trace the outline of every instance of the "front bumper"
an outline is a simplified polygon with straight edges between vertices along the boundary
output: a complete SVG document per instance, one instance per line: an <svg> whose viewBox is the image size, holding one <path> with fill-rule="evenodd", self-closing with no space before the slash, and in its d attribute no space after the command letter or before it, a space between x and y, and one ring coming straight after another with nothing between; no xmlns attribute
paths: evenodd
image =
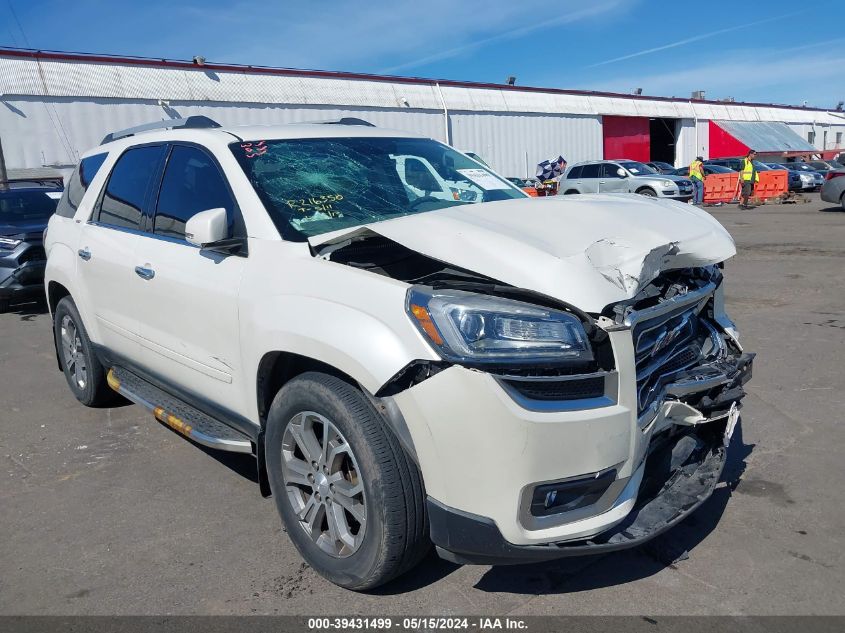
<svg viewBox="0 0 845 633"><path fill-rule="evenodd" d="M635 505L624 521L610 529L588 539L547 543L540 545L513 545L506 540L492 520L449 508L429 497L428 505L432 539L441 558L460 564L480 564L493 565L529 563L568 557L604 553L639 546L658 536L686 518L709 498L717 485L726 461L725 435L729 429L724 425L716 425L705 432L688 432L665 444L651 454L643 465L641 492ZM677 466L674 470L666 466Z"/></svg>
<svg viewBox="0 0 845 633"><path fill-rule="evenodd" d="M9 251L0 251L0 298L5 299L43 295L44 290L43 286L46 263L43 246L39 243L24 241L13 250Z"/></svg>

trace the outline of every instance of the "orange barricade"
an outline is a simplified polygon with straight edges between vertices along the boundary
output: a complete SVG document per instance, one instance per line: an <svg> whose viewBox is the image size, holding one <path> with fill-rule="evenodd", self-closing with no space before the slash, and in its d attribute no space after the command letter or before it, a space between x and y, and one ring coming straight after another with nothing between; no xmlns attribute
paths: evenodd
<svg viewBox="0 0 845 633"><path fill-rule="evenodd" d="M728 203L735 198L739 173L728 173L726 174L710 174L705 177L705 189L704 202L709 204L718 203Z"/></svg>
<svg viewBox="0 0 845 633"><path fill-rule="evenodd" d="M752 197L761 200L765 200L778 197L788 192L788 172L785 170L772 170L770 171L759 172L759 180L755 185Z"/></svg>

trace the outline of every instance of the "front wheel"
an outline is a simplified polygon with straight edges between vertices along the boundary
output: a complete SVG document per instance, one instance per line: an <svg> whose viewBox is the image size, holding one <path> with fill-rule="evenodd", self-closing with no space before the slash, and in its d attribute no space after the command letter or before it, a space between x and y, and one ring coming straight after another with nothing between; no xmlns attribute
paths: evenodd
<svg viewBox="0 0 845 633"><path fill-rule="evenodd" d="M429 549L428 526L422 481L418 470L366 396L356 387L337 377L310 371L290 381L277 394L269 411L265 439L265 453L270 484L277 507L290 538L308 564L331 582L352 590L366 590L385 583L413 567Z"/></svg>
<svg viewBox="0 0 845 633"><path fill-rule="evenodd" d="M643 188L645 189L638 190L637 193L644 196L649 197L656 197L656 193L653 189L647 188Z"/></svg>

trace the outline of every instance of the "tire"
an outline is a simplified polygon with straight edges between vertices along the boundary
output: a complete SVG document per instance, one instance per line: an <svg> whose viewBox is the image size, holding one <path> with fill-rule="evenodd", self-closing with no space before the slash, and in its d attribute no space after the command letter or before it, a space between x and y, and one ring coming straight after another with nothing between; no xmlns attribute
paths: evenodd
<svg viewBox="0 0 845 633"><path fill-rule="evenodd" d="M580 194L580 192L576 190L567 190L564 195L575 195Z"/></svg>
<svg viewBox="0 0 845 633"><path fill-rule="evenodd" d="M840 204L844 212L845 210L845 194L844 192L840 198Z"/></svg>
<svg viewBox="0 0 845 633"><path fill-rule="evenodd" d="M653 189L649 188L644 188L639 190L635 193L648 197L657 197L656 193Z"/></svg>
<svg viewBox="0 0 845 633"><path fill-rule="evenodd" d="M54 317L54 336L62 369L69 386L75 397L83 404L90 407L98 407L107 405L117 400L117 394L109 388L106 379L106 370L94 353L93 348L74 302L70 297L64 297L57 305Z"/></svg>
<svg viewBox="0 0 845 633"><path fill-rule="evenodd" d="M8 311L10 306L10 300L8 299L0 299L0 314L4 313Z"/></svg>
<svg viewBox="0 0 845 633"><path fill-rule="evenodd" d="M272 493L288 535L306 562L329 581L348 589L362 591L384 584L415 566L430 548L424 490L420 473L366 396L357 388L337 377L309 371L293 379L278 392L269 411L265 439L266 464ZM328 445L344 448L332 461L320 454L326 442L321 439L327 420L333 438ZM345 533L348 542L332 537L329 519L338 509L342 520L334 523L334 535ZM309 532L299 513L308 518L308 504L317 529ZM334 481L348 492L356 491L354 499L326 481ZM358 522L348 508L352 506L363 520ZM308 457L317 455L317 469ZM311 445L308 455L302 445ZM329 462L328 472L320 467Z"/></svg>

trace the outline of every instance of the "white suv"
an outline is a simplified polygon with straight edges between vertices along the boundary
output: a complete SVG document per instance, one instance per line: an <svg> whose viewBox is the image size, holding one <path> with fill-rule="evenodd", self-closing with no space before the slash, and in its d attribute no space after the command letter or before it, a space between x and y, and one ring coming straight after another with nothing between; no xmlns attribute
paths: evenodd
<svg viewBox="0 0 845 633"><path fill-rule="evenodd" d="M719 479L751 364L724 309L721 263L736 253L730 234L706 213L688 205L631 195L531 199L491 170L438 141L371 127L361 121L226 129L201 116L115 133L83 157L47 230L46 284L60 366L75 397L87 406L104 406L117 393L150 409L158 420L202 445L255 455L261 492L273 496L290 539L313 568L338 585L361 590L386 582L414 565L434 543L440 556L459 563L514 563L613 550L640 544L681 520L708 497ZM477 191L476 197L427 195L398 168L399 157L405 168L414 157L460 192Z"/></svg>

